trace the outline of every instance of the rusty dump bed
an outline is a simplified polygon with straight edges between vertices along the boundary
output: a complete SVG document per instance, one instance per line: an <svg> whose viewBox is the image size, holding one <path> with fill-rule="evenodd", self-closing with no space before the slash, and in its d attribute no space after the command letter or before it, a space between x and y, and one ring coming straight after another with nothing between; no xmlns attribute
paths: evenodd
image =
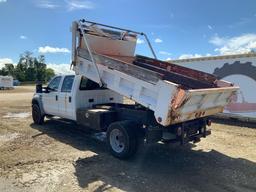
<svg viewBox="0 0 256 192"><path fill-rule="evenodd" d="M217 79L214 75L184 67L174 64L159 60L150 58L148 57L137 55L134 60L133 63L134 64L141 67L160 73L163 79L163 80L167 80L177 84L181 85L181 88L186 89L192 89L213 88L217 88Z"/></svg>
<svg viewBox="0 0 256 192"><path fill-rule="evenodd" d="M238 88L231 83L218 79L213 75L200 71L184 67L164 61L138 55L134 56L137 37L129 35L131 31L118 28L113 29L124 31L121 33L108 33L108 31L99 29L92 30L93 25L83 27L83 24L75 22L72 26L72 58L73 70L79 75L83 75L92 80L121 95L131 99L143 106L153 111L155 118L160 125L167 126L173 124L207 116L218 113L223 111L224 107L230 103ZM132 32L138 35L144 35L155 58L157 58L147 37L144 33ZM95 32L89 34L87 30Z"/></svg>

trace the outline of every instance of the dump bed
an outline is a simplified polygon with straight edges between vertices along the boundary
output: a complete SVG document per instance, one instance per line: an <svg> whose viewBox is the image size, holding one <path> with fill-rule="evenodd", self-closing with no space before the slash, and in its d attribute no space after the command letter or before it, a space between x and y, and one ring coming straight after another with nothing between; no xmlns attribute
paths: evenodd
<svg viewBox="0 0 256 192"><path fill-rule="evenodd" d="M183 67L177 65L143 56L134 56L134 52L136 44L134 42L135 34L127 34L125 39L121 32L118 39L118 33L105 30L93 29L80 22L75 22L72 27L73 37L73 47L72 51L73 57L73 70L78 74L83 75L92 80L101 84L107 88L112 90L135 101L140 104L154 111L155 118L159 124L165 126L218 113L223 111L224 107L230 103L238 88L230 83L218 79L214 76L203 72ZM112 50L107 50L108 46Z"/></svg>

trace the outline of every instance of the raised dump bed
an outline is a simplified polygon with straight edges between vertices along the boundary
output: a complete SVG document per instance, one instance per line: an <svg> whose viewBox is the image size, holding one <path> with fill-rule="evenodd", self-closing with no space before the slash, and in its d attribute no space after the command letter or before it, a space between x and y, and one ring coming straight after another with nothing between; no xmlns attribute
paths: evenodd
<svg viewBox="0 0 256 192"><path fill-rule="evenodd" d="M222 112L225 106L231 102L233 96L239 88L228 82L223 81L210 74L169 63L155 59L138 55L134 57L136 34L144 34L118 28L113 28L123 32L117 32L103 28L111 26L101 25L102 29L95 26L99 24L84 21L85 22L74 22L72 27L73 37L73 48L72 52L73 56L73 70L78 74L83 75L107 88L112 90L135 101L143 106L152 110L157 121L161 125L166 126ZM154 56L155 55L149 42L148 42Z"/></svg>

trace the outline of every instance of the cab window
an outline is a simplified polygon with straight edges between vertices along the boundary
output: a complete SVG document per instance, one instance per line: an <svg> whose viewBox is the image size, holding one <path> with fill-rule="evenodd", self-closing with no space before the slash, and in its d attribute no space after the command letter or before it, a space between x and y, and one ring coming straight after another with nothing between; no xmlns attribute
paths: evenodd
<svg viewBox="0 0 256 192"><path fill-rule="evenodd" d="M58 76L56 77L49 83L48 88L50 91L58 91L58 88L61 80L61 76Z"/></svg>
<svg viewBox="0 0 256 192"><path fill-rule="evenodd" d="M100 85L91 80L86 78L86 77L83 76L81 79L81 81L79 89L82 90L90 90L105 89L103 88L102 88L99 86Z"/></svg>
<svg viewBox="0 0 256 192"><path fill-rule="evenodd" d="M64 78L61 90L61 92L71 92L73 84L74 79L74 75L69 75L71 76L67 76Z"/></svg>

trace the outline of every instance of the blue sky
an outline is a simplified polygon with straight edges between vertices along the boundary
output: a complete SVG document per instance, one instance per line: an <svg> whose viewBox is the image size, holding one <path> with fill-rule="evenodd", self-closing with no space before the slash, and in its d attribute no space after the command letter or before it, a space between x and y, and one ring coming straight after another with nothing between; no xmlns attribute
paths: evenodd
<svg viewBox="0 0 256 192"><path fill-rule="evenodd" d="M218 55L239 53L243 53L256 48L256 0L250 0L237 1L233 0L172 0L142 0L138 1L128 0L57 0L0 0L0 64L6 61L11 61L16 63L20 54L27 50L32 51L35 56L43 53L46 57L46 62L51 66L57 68L70 63L71 34L70 29L71 21L83 18L102 23L131 29L147 33L157 54L158 58L165 60L169 58L173 59L204 56L211 55ZM139 41L137 47L137 53L145 55L150 55L148 49L143 41Z"/></svg>

